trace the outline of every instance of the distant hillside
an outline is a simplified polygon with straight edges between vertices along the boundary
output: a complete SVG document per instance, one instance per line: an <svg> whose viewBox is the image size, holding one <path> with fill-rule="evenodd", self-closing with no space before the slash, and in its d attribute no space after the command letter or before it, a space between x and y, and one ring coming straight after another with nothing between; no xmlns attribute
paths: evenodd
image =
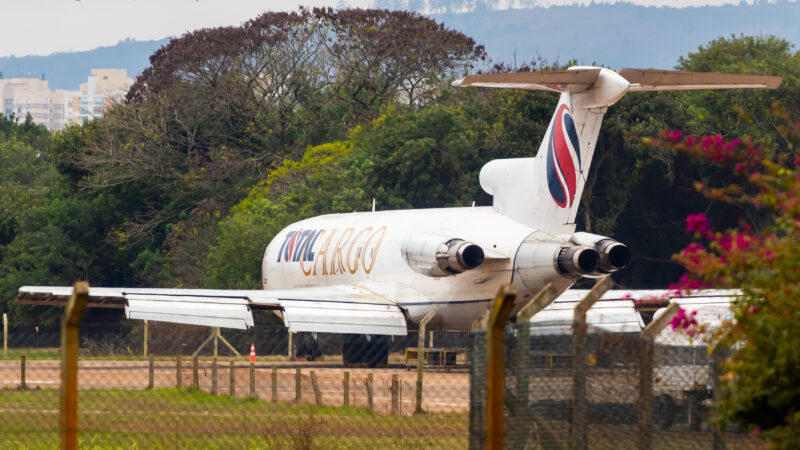
<svg viewBox="0 0 800 450"><path fill-rule="evenodd" d="M5 78L21 73L44 73L51 89L78 89L80 83L85 83L91 68L123 68L128 70L128 75L134 77L149 65L149 56L157 49L168 42L168 38L155 41L144 41L124 40L113 46L101 47L89 51L62 53L56 53L48 56L0 57L0 70Z"/></svg>
<svg viewBox="0 0 800 450"><path fill-rule="evenodd" d="M576 59L583 64L600 63L614 68L629 67L672 68L679 58L718 37L742 33L748 35L772 34L795 43L800 43L800 27L796 24L800 15L800 2L779 0L775 3L746 4L687 8L646 7L629 4L593 4L589 6L534 7L514 10L494 10L487 7L485 2L470 0L435 0L441 11L450 11L430 16L452 28L461 31L485 46L491 58L496 61L524 63L540 55L548 61ZM80 83L85 82L91 68L126 68L133 78L147 66L149 55L169 40L164 39L156 41L123 41L116 45L83 52L61 53L46 56L0 57L0 71L6 76L17 73L44 73L52 88L77 89ZM429 9L423 0L375 0L374 7ZM461 13L451 12L466 10L469 5L473 10Z"/></svg>
<svg viewBox="0 0 800 450"><path fill-rule="evenodd" d="M772 34L794 43L800 43L800 2L790 2L785 0L774 3L746 4L713 7L675 8L642 7L630 4L595 4L588 6L570 6L513 10L492 10L479 8L467 13L449 13L432 15L437 19L484 44L491 58L512 63L515 55L518 63L529 61L538 54L550 61L558 60L563 63L572 58L583 64L600 63L614 68L635 67L673 68L679 57L716 38L733 34L757 35Z"/></svg>

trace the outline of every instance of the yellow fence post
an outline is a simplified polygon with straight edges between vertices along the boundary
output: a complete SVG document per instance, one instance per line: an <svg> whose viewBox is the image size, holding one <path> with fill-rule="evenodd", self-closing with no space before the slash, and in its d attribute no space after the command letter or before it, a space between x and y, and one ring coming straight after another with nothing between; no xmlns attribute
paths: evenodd
<svg viewBox="0 0 800 450"><path fill-rule="evenodd" d="M78 449L77 433L78 429L78 384L77 373L78 359L79 325L88 302L89 292L89 284L82 281L75 283L73 292L66 306L64 315L62 319L62 328L61 399L60 424L61 432L61 448L66 449Z"/></svg>
<svg viewBox="0 0 800 450"><path fill-rule="evenodd" d="M527 412L530 388L531 362L530 321L533 316L548 306L558 297L558 293L550 282L545 287L538 292L530 302L520 309L516 316L516 345L514 349L514 362L516 377L516 401L512 403L512 412L510 416L511 438L510 446L518 446L525 442L529 433L528 422L531 416Z"/></svg>
<svg viewBox="0 0 800 450"><path fill-rule="evenodd" d="M503 405L504 371L504 328L513 307L516 296L515 288L511 285L505 285L499 290L492 309L486 331L486 338L487 352L486 356L487 368L486 415L486 448L498 450L503 448L504 436Z"/></svg>
<svg viewBox="0 0 800 450"><path fill-rule="evenodd" d="M654 348L653 342L656 336L668 325L670 321L677 313L680 308L677 303L672 303L659 317L651 322L640 334L642 347L640 350L639 387L637 411L639 431L637 435L637 449L651 449L652 443L653 374Z"/></svg>
<svg viewBox="0 0 800 450"><path fill-rule="evenodd" d="M147 357L148 355L148 349L149 333L148 320L144 320L144 326L143 347L143 357Z"/></svg>
<svg viewBox="0 0 800 450"><path fill-rule="evenodd" d="M574 309L573 316L574 325L573 332L573 349L572 353L573 375L573 400L571 430L571 448L575 450L586 450L588 443L589 407L586 394L586 382L588 370L586 352L586 342L587 334L586 315L589 310L614 283L610 276L605 276L598 281Z"/></svg>

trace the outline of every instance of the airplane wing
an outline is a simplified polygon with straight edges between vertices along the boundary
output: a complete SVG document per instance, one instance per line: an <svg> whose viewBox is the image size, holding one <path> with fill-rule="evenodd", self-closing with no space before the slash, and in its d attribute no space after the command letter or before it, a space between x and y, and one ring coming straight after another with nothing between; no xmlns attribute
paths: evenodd
<svg viewBox="0 0 800 450"><path fill-rule="evenodd" d="M400 335L407 335L406 318L403 310L396 302L397 296L409 290L406 286L371 283L265 291L261 290L166 289L134 288L90 288L89 307L125 308L126 318L229 328L246 329L253 325L252 309L275 310L291 332L313 332ZM73 287L39 286L22 286L15 301L20 304L52 305L64 305L72 292Z"/></svg>
<svg viewBox="0 0 800 450"><path fill-rule="evenodd" d="M631 83L629 91L655 91L678 90L723 89L742 88L763 88L776 89L781 83L783 77L734 74L710 73L647 69L623 68L617 73Z"/></svg>
<svg viewBox="0 0 800 450"><path fill-rule="evenodd" d="M600 68L589 68L585 69L550 71L524 72L469 75L462 79L453 82L453 86L468 87L477 87L534 90L545 90L559 92L567 91L573 93L578 93L587 89L596 82L600 72Z"/></svg>

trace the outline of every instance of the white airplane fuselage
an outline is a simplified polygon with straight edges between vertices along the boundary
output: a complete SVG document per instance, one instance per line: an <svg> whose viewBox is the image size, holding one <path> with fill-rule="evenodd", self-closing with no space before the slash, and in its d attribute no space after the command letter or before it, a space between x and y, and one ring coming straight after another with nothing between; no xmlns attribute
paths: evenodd
<svg viewBox="0 0 800 450"><path fill-rule="evenodd" d="M278 233L266 249L262 267L262 281L264 289L288 289L330 285L357 284L368 290L371 283L386 283L399 286L396 298L389 298L407 310L410 319L415 323L431 310L436 310L437 325L448 327L468 327L487 307L503 284L514 283L521 300L527 300L550 281L558 291L566 289L574 280L559 275L553 268L553 259L545 257L538 268L529 262L515 260L524 242L530 236L544 234L512 220L489 207L452 208L384 211L324 215L294 223ZM456 238L479 245L486 254L486 260L477 268L448 276L427 276L412 269L402 251L404 241L419 235L436 235ZM554 242L567 242L563 238L547 235L551 248Z"/></svg>

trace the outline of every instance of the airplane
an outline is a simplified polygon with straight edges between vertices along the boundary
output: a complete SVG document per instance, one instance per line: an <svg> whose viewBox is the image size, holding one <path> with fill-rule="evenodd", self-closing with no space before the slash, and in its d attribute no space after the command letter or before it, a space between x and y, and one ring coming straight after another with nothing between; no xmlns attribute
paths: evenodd
<svg viewBox="0 0 800 450"><path fill-rule="evenodd" d="M262 290L163 289L157 288L91 288L91 305L124 304L126 318L242 329L253 326L252 309L271 309L281 318L290 332L344 333L343 363L373 365L387 362L389 335L404 335L432 310L436 313L430 325L456 328L469 327L489 306L500 286L511 283L518 292L517 310L549 283L561 294L581 277L598 277L621 270L630 261L629 247L609 237L575 231L575 218L588 174L603 117L609 107L630 92L743 88L777 88L783 80L779 77L636 69L612 70L604 67L578 66L565 70L471 75L453 82L454 86L551 91L560 94L556 108L536 156L488 161L479 172L480 186L494 198L492 206L361 212L324 215L293 223L278 233L266 248L262 265ZM17 303L49 304L66 301L72 287L24 286L19 289Z"/></svg>

